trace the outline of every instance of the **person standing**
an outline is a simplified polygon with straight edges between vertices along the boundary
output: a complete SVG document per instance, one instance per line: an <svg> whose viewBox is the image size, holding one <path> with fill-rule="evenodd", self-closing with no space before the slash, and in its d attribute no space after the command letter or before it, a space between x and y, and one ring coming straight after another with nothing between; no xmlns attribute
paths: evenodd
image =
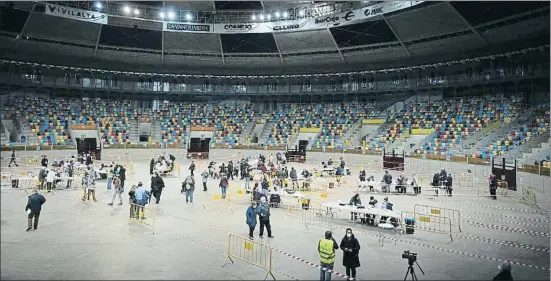
<svg viewBox="0 0 551 281"><path fill-rule="evenodd" d="M112 187L113 177L113 170L111 169L110 168L107 172L107 188L109 191ZM119 183L120 185L120 182Z"/></svg>
<svg viewBox="0 0 551 281"><path fill-rule="evenodd" d="M142 182L139 182L137 187L134 192L135 199L136 205L135 212L135 217L137 218L146 219L146 217L142 215L140 218L140 213L142 213L143 215L145 205L147 204L151 195L143 186Z"/></svg>
<svg viewBox="0 0 551 281"><path fill-rule="evenodd" d="M113 184L114 188L112 200L108 205L112 206L117 196L119 197L119 204L117 205L122 205L122 192L124 192L124 190L121 185L121 181L120 181L119 177L115 176L113 179Z"/></svg>
<svg viewBox="0 0 551 281"><path fill-rule="evenodd" d="M39 189L41 190L44 189L44 183L45 183L48 172L46 168L42 167L38 175L38 180L40 181L40 185Z"/></svg>
<svg viewBox="0 0 551 281"><path fill-rule="evenodd" d="M33 190L31 195L28 197L28 201L26 206L25 209L28 214L28 227L25 231L30 231L33 227L35 231L36 230L38 226L39 218L42 206L46 201L45 197L43 195L39 194L37 190ZM34 225L33 222L33 217L34 219Z"/></svg>
<svg viewBox="0 0 551 281"><path fill-rule="evenodd" d="M446 178L445 187L446 185L446 190L447 194L451 197L452 196L453 186L453 179L451 173L448 173L447 177Z"/></svg>
<svg viewBox="0 0 551 281"><path fill-rule="evenodd" d="M119 177L121 181L121 187L123 187L124 189L126 177L125 172L126 174L126 169L121 165L119 165L119 167L118 171Z"/></svg>
<svg viewBox="0 0 551 281"><path fill-rule="evenodd" d="M195 188L195 181L194 177L190 176L189 175L185 182L187 183L184 188L186 199L186 203L193 203L193 195Z"/></svg>
<svg viewBox="0 0 551 281"><path fill-rule="evenodd" d="M46 180L47 188L47 192L51 192L53 188L53 185L55 177L55 172L52 170L48 170L47 173Z"/></svg>
<svg viewBox="0 0 551 281"><path fill-rule="evenodd" d="M14 164L15 164L16 167L18 167L18 164L16 162L15 150L13 150L11 156L10 161L8 167L11 167L12 162Z"/></svg>
<svg viewBox="0 0 551 281"><path fill-rule="evenodd" d="M257 206L256 202L252 202L250 206L248 208L246 212L246 223L249 227L249 237L250 239L254 239L254 237L253 233L255 229L257 222L257 214L256 210Z"/></svg>
<svg viewBox="0 0 551 281"><path fill-rule="evenodd" d="M325 238L320 240L318 244L318 251L320 255L320 267L321 265L320 274L320 281L330 281L332 273L327 270L333 270L336 257L335 251L339 249L338 244L332 236L332 231L325 231Z"/></svg>
<svg viewBox="0 0 551 281"><path fill-rule="evenodd" d="M47 168L48 164L48 160L47 156L44 155L41 161L41 166Z"/></svg>
<svg viewBox="0 0 551 281"><path fill-rule="evenodd" d="M233 169L234 169L232 161L230 160L228 164L227 169L229 174L228 179L231 178L231 180L234 180L233 171L234 173Z"/></svg>
<svg viewBox="0 0 551 281"><path fill-rule="evenodd" d="M497 177L493 174L491 174L489 178L489 184L490 194L494 201L495 200L497 199L496 190L497 192Z"/></svg>
<svg viewBox="0 0 551 281"><path fill-rule="evenodd" d="M390 188L392 183L392 175L387 172L389 171L385 171L385 175L383 176L383 180L384 184L383 191L385 193L390 192Z"/></svg>
<svg viewBox="0 0 551 281"><path fill-rule="evenodd" d="M509 262L503 261L498 267L498 268L500 271L493 279L494 281L501 280L510 280L512 281L513 279L511 272L511 265Z"/></svg>
<svg viewBox="0 0 551 281"><path fill-rule="evenodd" d="M83 178L85 188L85 192L83 197L82 199L83 201L87 200L89 201L90 200L90 196L92 195L93 201L97 202L95 195L95 172L90 168L92 167L88 167L88 169L85 173L84 180Z"/></svg>
<svg viewBox="0 0 551 281"><path fill-rule="evenodd" d="M266 228L268 234L268 238L273 238L270 221L270 214L271 216L269 205L267 202L266 197L261 197L260 199L261 203L258 207L258 212L260 223L260 232L259 237L263 239L264 228Z"/></svg>
<svg viewBox="0 0 551 281"><path fill-rule="evenodd" d="M195 176L194 175L195 166L194 161L192 161L189 167L189 169L191 172L191 176Z"/></svg>
<svg viewBox="0 0 551 281"><path fill-rule="evenodd" d="M202 178L203 190L204 191L206 192L207 190L207 182L209 175L208 171L206 169L201 175Z"/></svg>
<svg viewBox="0 0 551 281"><path fill-rule="evenodd" d="M153 157L150 161L150 168L149 170L151 175L153 174L153 170L155 165L155 161Z"/></svg>
<svg viewBox="0 0 551 281"><path fill-rule="evenodd" d="M340 247L343 252L343 265L346 269L346 274L349 278L349 280L354 280L356 277L356 268L360 267L359 256L360 245L358 241L353 234L351 228L346 228L346 234L341 241Z"/></svg>
<svg viewBox="0 0 551 281"><path fill-rule="evenodd" d="M151 183L152 195L156 200L156 204L159 204L161 195L163 190L165 186L163 179L161 178L157 172L156 171L154 175L152 178Z"/></svg>
<svg viewBox="0 0 551 281"><path fill-rule="evenodd" d="M297 173L294 167L292 167L290 173L290 177L292 181L292 186L294 191L295 190L295 186L296 184L298 188L298 180Z"/></svg>
<svg viewBox="0 0 551 281"><path fill-rule="evenodd" d="M219 185L221 189L222 198L225 198L226 196L228 184L228 179L226 175L227 174L222 174L221 177Z"/></svg>

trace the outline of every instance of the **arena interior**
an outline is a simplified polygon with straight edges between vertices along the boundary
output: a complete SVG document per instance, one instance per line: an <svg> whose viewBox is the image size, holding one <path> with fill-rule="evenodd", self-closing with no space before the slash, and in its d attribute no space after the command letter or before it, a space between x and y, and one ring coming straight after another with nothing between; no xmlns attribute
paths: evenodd
<svg viewBox="0 0 551 281"><path fill-rule="evenodd" d="M183 1L6 1L0 2L1 202L1 279L104 279L317 280L324 271L335 279L412 280L409 263L420 280L522 280L550 280L550 182L549 1L434 2L424 1L214 1L187 2ZM327 230L340 246L349 227L361 247L334 250L334 259L324 251ZM262 238L258 235L261 225L271 225ZM249 236L249 225L257 221L252 240Z"/></svg>

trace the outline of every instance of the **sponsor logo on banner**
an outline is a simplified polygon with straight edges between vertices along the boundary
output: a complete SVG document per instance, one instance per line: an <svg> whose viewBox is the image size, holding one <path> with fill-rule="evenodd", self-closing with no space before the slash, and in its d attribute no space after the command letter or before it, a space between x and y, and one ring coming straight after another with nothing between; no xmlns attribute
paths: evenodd
<svg viewBox="0 0 551 281"><path fill-rule="evenodd" d="M376 8L371 8L373 9L367 8L369 9L364 10L364 16L366 17L370 17L375 16L381 14L383 14L383 7L378 7Z"/></svg>
<svg viewBox="0 0 551 281"><path fill-rule="evenodd" d="M88 11L70 7L63 6L47 3L46 6L45 14L55 16L67 18L77 20L95 23L102 24L108 24L108 15L106 14L92 11Z"/></svg>
<svg viewBox="0 0 551 281"><path fill-rule="evenodd" d="M224 26L224 30L231 32L233 31L236 32L248 32L254 29L259 25L255 24L225 24Z"/></svg>
<svg viewBox="0 0 551 281"><path fill-rule="evenodd" d="M283 22L277 23L273 26L267 25L269 29L270 28L275 32L290 31L294 31L305 30L309 29L310 20L306 20L298 21L290 22L292 21L287 22Z"/></svg>
<svg viewBox="0 0 551 281"><path fill-rule="evenodd" d="M163 22L163 31L184 32L208 33L212 32L212 30L211 25L207 24L201 24L183 23L179 23Z"/></svg>

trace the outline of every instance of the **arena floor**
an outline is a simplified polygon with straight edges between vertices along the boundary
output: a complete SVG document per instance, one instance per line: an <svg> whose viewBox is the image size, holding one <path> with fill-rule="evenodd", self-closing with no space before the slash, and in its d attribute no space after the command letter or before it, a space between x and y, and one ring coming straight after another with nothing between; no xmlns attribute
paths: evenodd
<svg viewBox="0 0 551 281"><path fill-rule="evenodd" d="M180 193L181 179L165 178L166 188L162 195L161 204L152 206L156 211L155 235L151 227L128 220L128 188L141 180L147 187L150 181L148 161L134 163L135 176L127 180L123 206L107 206L112 196L106 189L105 181L98 181L97 203L80 202L81 190L64 190L45 195L47 199L40 217L39 230L27 233L24 211L27 196L22 190L2 190L1 219L1 279L193 279L262 280L267 272L240 261L222 267L226 256L229 232L247 237L245 213L248 204L234 193L241 181L231 181L228 193L236 196L231 204L215 199L213 194L219 192L217 181L209 180L207 193L197 184L194 204L186 205L184 195ZM347 219L340 220L335 235L337 242L341 241L347 227L352 227L361 245L358 279L404 279L408 262L400 257L403 250L409 250L418 254L418 260L426 275L415 268L420 280L490 280L498 271L499 260L513 261L513 275L516 280L549 280L549 215L547 211L525 205L511 199L502 197L495 201L485 197L460 196L432 198L428 196L406 196L390 195L390 200L399 211L413 211L413 204L424 204L461 210L462 233L454 233L454 243L443 235L419 231L412 235L388 235L383 247L378 241L378 228L354 225ZM327 229L316 226L305 227L301 219L280 208L272 210L271 220L274 238L260 240L273 247L273 273L277 279L311 280L319 278L319 271L314 267L290 256L318 264L317 243ZM328 200L349 200L356 188L344 185L330 192ZM339 249L335 270L344 273ZM206 163L199 163L195 182L200 183L199 175ZM187 175L188 161L183 161L181 171ZM362 193L362 201L368 201L369 194ZM311 164L295 164L298 170ZM376 198L381 202L384 196L376 193ZM356 171L350 178L351 184L357 176Z"/></svg>

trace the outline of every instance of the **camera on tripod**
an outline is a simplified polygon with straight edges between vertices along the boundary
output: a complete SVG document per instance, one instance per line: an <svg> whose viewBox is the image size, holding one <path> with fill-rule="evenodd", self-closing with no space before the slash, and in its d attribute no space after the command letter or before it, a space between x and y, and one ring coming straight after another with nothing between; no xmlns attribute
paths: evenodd
<svg viewBox="0 0 551 281"><path fill-rule="evenodd" d="M404 278L404 281L407 279L408 275L411 275L411 279L412 281L416 281L418 280L414 270L413 265L416 264L421 271L424 276L425 274L424 272L417 261L417 253L413 253L408 250L404 250L401 256L403 260L404 259L408 259L408 268L406 274Z"/></svg>
<svg viewBox="0 0 551 281"><path fill-rule="evenodd" d="M402 259L408 259L408 263L411 264L415 263L417 260L417 253L413 253L408 250L405 250L402 254Z"/></svg>

